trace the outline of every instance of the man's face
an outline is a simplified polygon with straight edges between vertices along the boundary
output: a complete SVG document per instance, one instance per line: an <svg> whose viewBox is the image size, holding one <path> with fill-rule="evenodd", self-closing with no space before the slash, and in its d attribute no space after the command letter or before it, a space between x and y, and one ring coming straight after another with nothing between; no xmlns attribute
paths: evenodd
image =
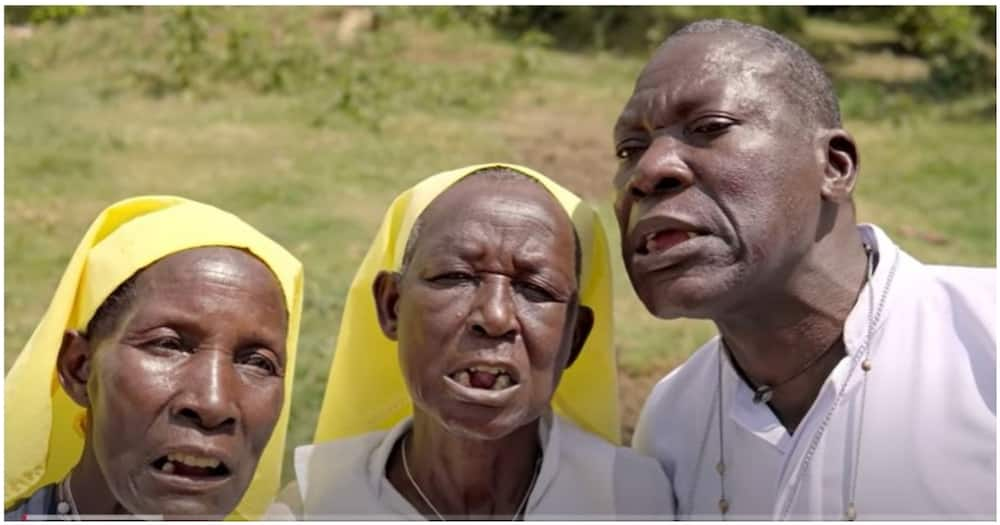
<svg viewBox="0 0 1000 525"><path fill-rule="evenodd" d="M761 44L726 33L683 35L661 49L645 68L613 131L620 167L614 181L616 192L615 210L621 233L623 259L634 289L650 311L661 318L687 317L716 318L746 306L745 299L762 298L777 286L812 244L820 214L822 171L814 134L782 88L784 70Z"/></svg>
<svg viewBox="0 0 1000 525"><path fill-rule="evenodd" d="M398 340L401 365L415 406L454 433L480 439L497 439L535 420L546 410L570 356L578 315L572 224L563 210L544 189L530 181L499 182L472 178L456 184L431 204L409 266L398 282L398 329L385 332Z"/></svg>
<svg viewBox="0 0 1000 525"><path fill-rule="evenodd" d="M131 513L173 516L224 516L235 508L251 480L258 461L279 416L283 400L286 353L287 318L281 288L267 267L251 255L231 248L200 248L173 254L151 265L137 278L135 302L111 335L98 342L87 386L90 407L93 448L103 475L116 499Z"/></svg>

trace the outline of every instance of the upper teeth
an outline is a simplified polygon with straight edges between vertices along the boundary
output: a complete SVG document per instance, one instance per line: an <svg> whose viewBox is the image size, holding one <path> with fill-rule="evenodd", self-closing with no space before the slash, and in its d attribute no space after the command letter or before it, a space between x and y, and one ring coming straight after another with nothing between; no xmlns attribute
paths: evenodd
<svg viewBox="0 0 1000 525"><path fill-rule="evenodd" d="M220 465L220 461L217 459L206 457L202 457L181 453L172 453L167 456L168 462L179 462L190 466L206 468L215 468Z"/></svg>
<svg viewBox="0 0 1000 525"><path fill-rule="evenodd" d="M497 376L491 388L493 390L501 390L511 386L514 382L508 371L498 367L492 367L480 365L476 365L466 369L456 372L451 376L453 380L464 386L468 387L472 386L472 374L479 372L488 373Z"/></svg>
<svg viewBox="0 0 1000 525"><path fill-rule="evenodd" d="M470 367L469 370L475 372L477 371L490 373L494 375L498 375L506 372L502 368L496 367L490 367L486 366L476 365L477 366Z"/></svg>

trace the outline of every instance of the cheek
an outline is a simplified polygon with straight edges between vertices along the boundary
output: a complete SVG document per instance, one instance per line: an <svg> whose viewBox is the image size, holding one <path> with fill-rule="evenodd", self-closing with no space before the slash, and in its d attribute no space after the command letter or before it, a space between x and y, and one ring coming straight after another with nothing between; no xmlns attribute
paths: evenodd
<svg viewBox="0 0 1000 525"><path fill-rule="evenodd" d="M90 419L93 429L93 446L104 469L108 472L109 464L129 463L112 469L112 471L132 471L139 466L147 451L145 447L147 434L150 428L162 414L172 392L173 378L169 371L159 363L133 349L108 349L116 353L111 359L99 360L90 390L92 401Z"/></svg>
<svg viewBox="0 0 1000 525"><path fill-rule="evenodd" d="M101 360L98 365L97 383L93 385L97 401L94 409L95 417L125 417L129 419L152 419L167 400L175 382L169 363L143 354L138 350L124 348L112 350L117 353L114 359Z"/></svg>
<svg viewBox="0 0 1000 525"><path fill-rule="evenodd" d="M563 361L568 358L569 346L567 336L568 328L566 324L567 306L563 304L553 303L549 304L530 304L522 306L521 315L522 334L530 363L533 375L539 377L552 378L563 369Z"/></svg>
<svg viewBox="0 0 1000 525"><path fill-rule="evenodd" d="M463 324L468 314L473 295L471 288L454 288L443 290L435 290L431 293L413 294L412 300L405 300L400 303L399 317L400 321L398 337L401 344L439 347L443 340L460 333L458 327Z"/></svg>
<svg viewBox="0 0 1000 525"><path fill-rule="evenodd" d="M468 310L465 306L468 302L467 294L460 290L433 290L432 292L410 294L400 303L398 337L398 358L402 373L414 400L419 402L425 398L423 385L435 383L440 372L439 363L445 354L442 350L451 346L453 341L462 333L461 328Z"/></svg>
<svg viewBox="0 0 1000 525"><path fill-rule="evenodd" d="M241 386L238 398L243 406L241 411L244 415L248 433L251 437L251 447L258 455L266 446L277 423L280 416L285 394L283 378L272 377L261 383L261 378L253 378L252 382L246 380Z"/></svg>

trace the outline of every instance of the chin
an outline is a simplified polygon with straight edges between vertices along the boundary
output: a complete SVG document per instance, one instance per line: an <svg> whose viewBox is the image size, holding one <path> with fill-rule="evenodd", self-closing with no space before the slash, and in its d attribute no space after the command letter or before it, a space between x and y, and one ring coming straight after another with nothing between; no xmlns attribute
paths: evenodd
<svg viewBox="0 0 1000 525"><path fill-rule="evenodd" d="M470 439L485 441L491 441L501 439L521 428L525 424L520 422L520 418L511 417L508 412L505 410L498 413L493 417L469 417L471 414L453 415L443 415L439 420L450 434Z"/></svg>
<svg viewBox="0 0 1000 525"><path fill-rule="evenodd" d="M638 296L649 312L657 318L668 320L681 318L702 319L713 319L726 309L733 295L733 288L724 280L717 277L684 277L662 282L656 282L651 279L635 287Z"/></svg>
<svg viewBox="0 0 1000 525"><path fill-rule="evenodd" d="M237 505L238 501L224 507L225 511L220 510L221 505L215 505L199 500L195 500L192 498L179 498L177 499L164 502L160 507L159 512L151 513L162 515L165 520L221 520L227 516Z"/></svg>
<svg viewBox="0 0 1000 525"><path fill-rule="evenodd" d="M161 516L166 520L222 520L238 505L239 499L223 502L230 499L221 494L202 493L204 494L172 494L162 495L154 500L145 500L123 505L128 512L134 515Z"/></svg>

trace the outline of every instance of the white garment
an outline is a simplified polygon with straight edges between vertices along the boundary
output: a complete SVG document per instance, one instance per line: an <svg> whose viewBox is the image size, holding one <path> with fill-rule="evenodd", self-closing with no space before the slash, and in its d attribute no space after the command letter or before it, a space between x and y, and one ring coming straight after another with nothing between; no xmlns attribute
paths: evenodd
<svg viewBox="0 0 1000 525"><path fill-rule="evenodd" d="M671 489L665 475L656 461L623 447L617 447L580 429L570 422L557 416L545 417L539 431L543 449L542 466L526 507L526 520L589 519L673 519ZM268 512L266 519L417 520L424 519L385 477L386 465L394 445L410 428L413 421L406 419L387 432L374 432L357 437L299 447L295 451L296 482L289 486Z"/></svg>
<svg viewBox="0 0 1000 525"><path fill-rule="evenodd" d="M719 519L720 477L715 468L719 460L718 359L723 355L722 386L726 493L730 519L844 519L861 428L862 432L855 502L858 519L995 519L996 509L996 270L923 265L899 249L879 228L864 224L862 234L876 239L880 257L873 281L876 312L893 266L899 262L872 337L870 375L863 424L860 419L865 348L869 319L869 288L865 287L846 321L844 335L847 356L834 368L794 435L789 435L766 404L753 404L751 389L737 374L716 337L656 385L640 416L633 445L641 452L658 458L673 485L678 519ZM805 458L816 439L811 461ZM842 389L840 404L832 408Z"/></svg>

